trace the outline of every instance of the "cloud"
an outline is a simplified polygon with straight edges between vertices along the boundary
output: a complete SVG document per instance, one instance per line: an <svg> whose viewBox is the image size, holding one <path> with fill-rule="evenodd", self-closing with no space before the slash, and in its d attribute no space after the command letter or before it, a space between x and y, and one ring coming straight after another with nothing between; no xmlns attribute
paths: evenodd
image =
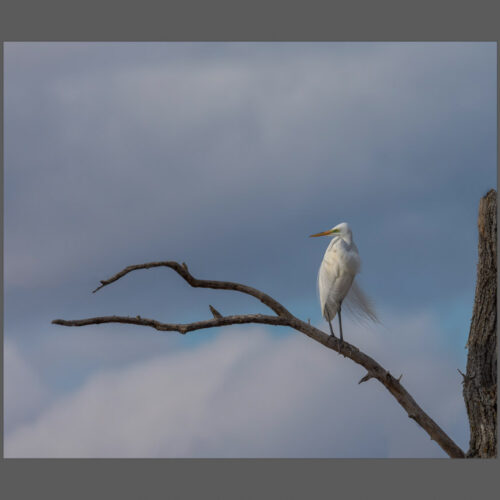
<svg viewBox="0 0 500 500"><path fill-rule="evenodd" d="M39 374L33 368L23 357L19 350L13 342L6 340L4 343L4 402L4 432L8 433L14 426L27 421L41 412L50 401L50 392L40 378Z"/></svg>
<svg viewBox="0 0 500 500"><path fill-rule="evenodd" d="M414 217L415 205L435 192L444 208L448 199L456 213L457 194L443 198L451 174L461 180L470 166L461 161L465 151L486 150L475 136L490 137L483 130L489 122L480 112L488 113L488 88L484 46L387 44L357 47L341 45L237 45L227 50L219 46L167 45L132 47L110 46L53 45L30 46L8 45L6 69L6 184L6 285L33 287L50 284L65 285L83 268L111 262L118 255L130 258L155 251L195 258L202 234L205 259L221 253L221 235L239 235L230 242L234 252L245 256L255 252L252 243L273 231L280 240L286 236L292 224L297 234L308 234L311 220L332 226L337 218L366 221L375 206L380 220L400 202L403 220L391 220L392 228L413 230L423 217ZM30 65L36 52L49 60L49 69L30 79ZM442 221L446 214L424 210L424 220L435 219L434 229L452 226ZM475 123L465 138L458 124ZM476 169L491 168L488 162L477 162ZM263 245L262 256L270 250ZM412 238L407 247L415 248Z"/></svg>
<svg viewBox="0 0 500 500"><path fill-rule="evenodd" d="M19 427L5 436L5 456L10 457L417 457L439 457L445 455L404 412L383 387L373 381L360 385L356 384L363 374L361 368L299 334L275 335L256 327L223 330L214 341L186 351L175 351L92 376L80 389L56 402L33 422ZM459 377L453 362L435 348L432 337L439 334L430 317L400 318L384 329L368 330L347 323L346 333L361 344L395 374L404 373L403 381L416 399L430 415L463 446L465 441L466 423Z"/></svg>

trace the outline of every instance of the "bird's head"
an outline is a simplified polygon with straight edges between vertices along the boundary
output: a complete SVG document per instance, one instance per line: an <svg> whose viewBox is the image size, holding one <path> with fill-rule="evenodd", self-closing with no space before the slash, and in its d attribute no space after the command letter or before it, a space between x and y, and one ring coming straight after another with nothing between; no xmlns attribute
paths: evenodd
<svg viewBox="0 0 500 500"><path fill-rule="evenodd" d="M335 236L337 235L342 237L352 233L348 224L344 222L337 225L331 229L326 231L311 235L309 236L311 237L328 236Z"/></svg>

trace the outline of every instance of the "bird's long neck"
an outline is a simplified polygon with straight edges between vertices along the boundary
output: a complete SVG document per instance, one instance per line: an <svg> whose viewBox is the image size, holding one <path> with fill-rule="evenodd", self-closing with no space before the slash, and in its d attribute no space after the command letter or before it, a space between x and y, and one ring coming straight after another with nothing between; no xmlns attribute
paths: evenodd
<svg viewBox="0 0 500 500"><path fill-rule="evenodd" d="M352 232L349 231L341 236L341 237L345 242L346 244L350 246L353 243Z"/></svg>

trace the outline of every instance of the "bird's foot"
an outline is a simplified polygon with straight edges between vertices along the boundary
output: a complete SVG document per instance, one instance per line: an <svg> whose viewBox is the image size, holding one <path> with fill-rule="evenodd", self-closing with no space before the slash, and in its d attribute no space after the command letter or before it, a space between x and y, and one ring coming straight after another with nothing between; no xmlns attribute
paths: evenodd
<svg viewBox="0 0 500 500"><path fill-rule="evenodd" d="M327 340L327 344L333 343L332 342L332 340L334 344L336 340L338 340L336 336L333 333L329 335Z"/></svg>
<svg viewBox="0 0 500 500"><path fill-rule="evenodd" d="M343 352L343 348L344 342L343 338L339 338L338 341L339 339L339 354L342 354Z"/></svg>

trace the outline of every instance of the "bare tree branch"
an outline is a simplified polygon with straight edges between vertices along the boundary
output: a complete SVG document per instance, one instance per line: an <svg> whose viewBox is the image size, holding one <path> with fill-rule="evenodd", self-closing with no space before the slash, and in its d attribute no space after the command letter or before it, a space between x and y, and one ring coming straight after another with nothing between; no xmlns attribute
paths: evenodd
<svg viewBox="0 0 500 500"><path fill-rule="evenodd" d="M231 282L207 280L201 280L193 277L188 270L187 265L184 263L181 265L173 261L161 261L129 266L107 280L101 280L101 285L94 290L93 293L110 284L118 280L130 272L141 269L148 269L156 267L167 267L173 269L193 287L217 289L232 290L250 295L258 299L277 314L284 316L291 316L291 314L287 309L274 299L268 295L256 289L249 286L237 283Z"/></svg>
<svg viewBox="0 0 500 500"><path fill-rule="evenodd" d="M233 290L248 294L258 299L275 312L277 316L269 316L257 314L227 316L223 316L210 305L210 309L214 317L213 319L186 324L168 324L149 319L138 317L131 317L109 316L67 321L60 319L55 320L51 323L66 326L81 326L105 323L126 323L152 327L161 331L176 331L184 334L190 331L214 327L248 323L255 323L288 326L304 334L327 347L350 359L365 368L368 373L358 382L361 383L373 378L378 380L393 396L406 411L409 417L417 422L440 447L452 458L464 458L464 453L453 441L423 410L406 390L400 382L401 377L395 378L376 361L351 344L333 337L292 315L284 306L268 295L254 288L241 284L229 282L196 279L190 273L186 265L170 261L165 261L129 266L107 280L103 280L98 288L94 292L116 281L130 272L139 269L147 269L155 267L169 267L175 271L181 276L193 287Z"/></svg>
<svg viewBox="0 0 500 500"><path fill-rule="evenodd" d="M186 324L176 324L162 323L156 320L138 317L108 316L96 317L77 320L69 320L57 319L52 321L53 324L65 326L84 326L96 324L111 323L120 323L133 324L143 326L148 326L160 331L176 331L182 334L197 330L237 324L254 323L286 326L288 324L285 319L279 316L269 316L257 314L249 315L220 316L209 320L202 321Z"/></svg>

